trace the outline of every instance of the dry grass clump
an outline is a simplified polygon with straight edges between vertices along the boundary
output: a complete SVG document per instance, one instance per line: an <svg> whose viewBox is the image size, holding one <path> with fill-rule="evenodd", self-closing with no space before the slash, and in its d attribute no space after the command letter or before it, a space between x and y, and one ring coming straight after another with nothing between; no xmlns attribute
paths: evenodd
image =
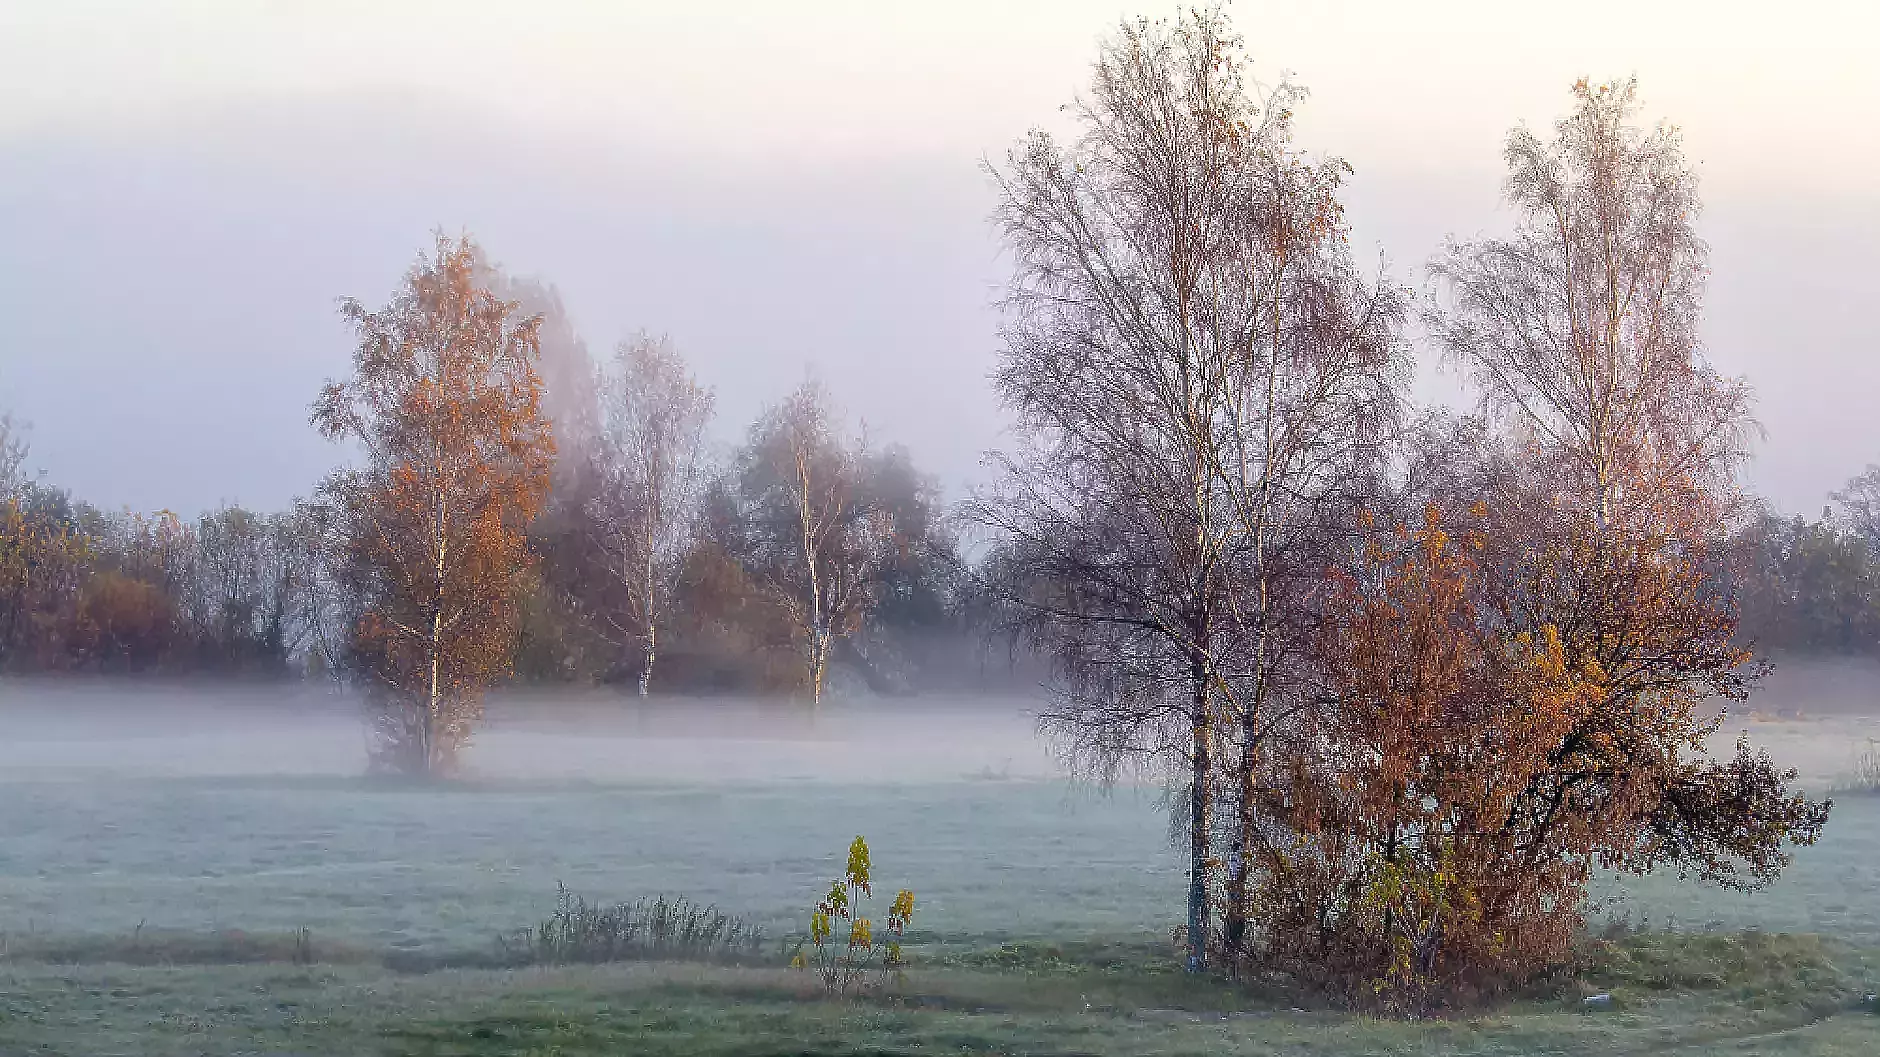
<svg viewBox="0 0 1880 1057"><path fill-rule="evenodd" d="M664 896L610 905L591 902L558 883L556 910L538 926L504 940L504 946L538 964L583 964L644 960L677 960L743 963L761 960L766 952L763 932L742 918L722 912L717 906Z"/></svg>

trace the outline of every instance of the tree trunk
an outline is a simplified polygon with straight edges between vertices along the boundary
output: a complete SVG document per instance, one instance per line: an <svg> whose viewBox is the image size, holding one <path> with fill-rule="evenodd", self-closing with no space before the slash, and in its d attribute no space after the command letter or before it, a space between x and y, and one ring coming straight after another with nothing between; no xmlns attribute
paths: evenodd
<svg viewBox="0 0 1880 1057"><path fill-rule="evenodd" d="M441 707L441 660L442 610L440 605L433 613L432 628L432 639L430 645L429 684L424 716L423 750L422 773L429 776L439 771L437 730Z"/></svg>
<svg viewBox="0 0 1880 1057"><path fill-rule="evenodd" d="M656 660L657 650L656 627L649 621L643 638L642 665L638 681L638 693L641 698L649 697L650 680Z"/></svg>
<svg viewBox="0 0 1880 1057"><path fill-rule="evenodd" d="M809 675L811 679L812 705L819 706L822 695L828 655L828 631L819 625L811 630Z"/></svg>
<svg viewBox="0 0 1880 1057"><path fill-rule="evenodd" d="M1225 945L1237 968L1243 959L1249 915L1249 853L1256 839L1259 752L1264 696L1267 684L1268 586L1263 575L1260 587L1261 624L1257 631L1255 683L1249 700L1240 717L1241 750L1236 773L1238 780L1237 822L1229 868L1225 931Z"/></svg>
<svg viewBox="0 0 1880 1057"><path fill-rule="evenodd" d="M655 542L652 537L649 520L649 531L645 546L645 561L642 573L642 610L645 625L642 640L643 655L641 672L638 683L639 696L644 699L648 696L651 676L656 658L657 644L657 573L655 561Z"/></svg>
<svg viewBox="0 0 1880 1057"><path fill-rule="evenodd" d="M1190 877L1188 900L1188 972L1199 972L1205 967L1209 918L1207 879L1210 847L1211 799L1208 792L1213 734L1207 666L1201 649L1198 645L1191 661L1191 675L1193 691L1190 814Z"/></svg>

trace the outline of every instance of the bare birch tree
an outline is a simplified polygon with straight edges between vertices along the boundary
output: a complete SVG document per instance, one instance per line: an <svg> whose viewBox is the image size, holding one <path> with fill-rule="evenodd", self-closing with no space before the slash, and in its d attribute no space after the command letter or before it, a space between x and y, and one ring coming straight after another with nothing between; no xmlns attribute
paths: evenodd
<svg viewBox="0 0 1880 1057"><path fill-rule="evenodd" d="M0 412L0 501L15 499L23 492L28 482L25 466L29 450L24 424L6 412Z"/></svg>
<svg viewBox="0 0 1880 1057"><path fill-rule="evenodd" d="M1342 163L1308 164L1290 148L1291 108L1303 93L1285 83L1261 96L1246 80L1239 42L1219 11L1195 11L1173 24L1129 23L1104 47L1089 97L1070 108L1082 134L1067 147L1035 132L996 174L1002 193L998 217L1017 264L997 385L1029 443L1003 460L1005 483L973 505L972 516L999 537L1029 635L1055 660L1061 698L1046 723L1068 739L1074 756L1106 773L1128 760L1176 766L1183 776L1190 869L1188 931L1193 968L1205 961L1218 864L1212 848L1221 775L1254 781L1281 607L1273 560L1312 519L1307 513L1375 447L1393 415L1404 297L1388 287L1368 287L1351 267L1335 200ZM1239 760L1218 758L1238 740Z"/></svg>
<svg viewBox="0 0 1880 1057"><path fill-rule="evenodd" d="M1441 299L1426 316L1446 355L1466 369L1487 410L1531 439L1526 446L1554 491L1605 530L1614 523L1660 526L1685 536L1707 530L1736 509L1736 476L1753 430L1750 389L1741 381L1720 376L1702 357L1699 333L1709 251L1693 226L1701 207L1695 178L1671 126L1642 130L1634 122L1638 107L1635 81L1595 86L1583 80L1574 85L1575 108L1546 143L1525 127L1510 132L1505 149L1507 199L1518 217L1512 237L1451 244L1429 264Z"/></svg>
<svg viewBox="0 0 1880 1057"><path fill-rule="evenodd" d="M589 500L589 518L622 585L623 613L606 615L615 632L630 641L637 655L639 695L646 697L657 657L658 637L666 605L676 588L691 541L708 469L705 432L713 411L713 394L698 385L669 341L643 336L620 345L603 371L600 387L600 422L596 440L598 487Z"/></svg>
<svg viewBox="0 0 1880 1057"><path fill-rule="evenodd" d="M1604 865L1641 871L1667 865L1747 888L1768 882L1787 861L1785 842L1812 843L1828 812L1789 789L1793 776L1743 744L1729 763L1712 762L1703 746L1722 720L1701 713L1708 699L1741 699L1762 671L1733 638L1738 611L1733 586L1710 575L1709 561L1743 499L1736 477L1752 431L1749 388L1709 367L1698 340L1708 251L1693 227L1699 208L1696 180L1672 127L1638 128L1635 84L1595 85L1576 83L1573 108L1547 143L1519 128L1506 141L1507 197L1517 216L1513 237L1450 245L1430 266L1438 287L1429 312L1430 330L1479 387L1484 410L1500 418L1516 439L1516 480L1490 518L1485 563L1505 585L1501 618L1513 630L1558 634L1568 668L1597 680L1598 700L1559 740L1513 812L1538 855L1561 829L1600 819L1615 838L1599 852Z"/></svg>
<svg viewBox="0 0 1880 1057"><path fill-rule="evenodd" d="M1240 270L1239 286L1224 284L1222 299L1248 298L1232 312L1247 328L1232 356L1217 478L1236 520L1244 559L1233 604L1236 624L1250 639L1244 680L1229 684L1238 753L1233 765L1235 822L1230 841L1223 944L1229 957L1243 957L1250 914L1247 849L1269 830L1258 806L1266 769L1261 753L1265 741L1322 698L1323 676L1309 646L1312 612L1325 601L1324 571L1349 527L1349 511L1386 457L1386 447L1399 425L1400 393L1409 376L1400 330L1410 307L1408 293L1382 279L1367 283L1352 259L1338 194L1350 169L1337 158L1313 163L1291 148L1290 111L1281 111L1261 149L1250 154L1245 207L1235 212L1230 258ZM1291 105L1285 88L1267 106Z"/></svg>
<svg viewBox="0 0 1880 1057"><path fill-rule="evenodd" d="M810 379L758 421L735 469L745 537L739 545L749 571L789 613L801 654L806 683L813 703L820 703L835 642L858 631L873 604L877 576L895 542L892 514L870 501L862 477L864 449L841 436L826 390Z"/></svg>

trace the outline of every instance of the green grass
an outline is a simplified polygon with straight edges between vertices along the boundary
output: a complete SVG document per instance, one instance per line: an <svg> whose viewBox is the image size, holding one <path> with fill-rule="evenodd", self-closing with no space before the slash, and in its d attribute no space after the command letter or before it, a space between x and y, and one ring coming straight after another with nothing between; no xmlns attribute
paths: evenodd
<svg viewBox="0 0 1880 1057"><path fill-rule="evenodd" d="M774 781L737 784L481 784L429 787L319 778L0 781L0 1055L318 1054L467 1055L998 1053L1559 1054L1880 1053L1880 1018L1859 1010L1862 993L1880 982L1880 799L1841 802L1824 838L1771 891L1747 896L1699 888L1664 877L1601 882L1600 895L1648 930L1589 948L1585 970L1480 1017L1424 1023L1381 1022L1321 1011L1310 996L1240 988L1175 972L1165 936L1184 884L1152 794L1103 799L1060 783L1026 780L859 784ZM672 891L743 915L773 937L799 930L856 832L869 836L878 883L917 891L916 970L896 1001L826 1002L787 970L655 963L508 969L496 939L551 912L558 880L593 898L614 900ZM1612 994L1612 1005L1592 1010L1581 999L1592 989Z"/></svg>
<svg viewBox="0 0 1880 1057"><path fill-rule="evenodd" d="M1288 1054L1746 1054L1871 1055L1880 1019L1861 1007L1862 988L1880 964L1874 953L1806 937L1642 935L1602 947L1583 975L1474 1018L1424 1022L1381 1021L1326 1012L1300 995L1256 994L1169 970L1156 950L1122 944L1020 945L965 951L919 966L899 994L859 1000L825 1000L803 974L780 970L647 963L503 971L452 969L414 975L363 965L56 966L14 961L0 966L0 1052L10 1054L375 1054L425 1057L770 1054L1171 1054L1241 1052ZM1614 1005L1589 1012L1580 996L1595 987L1613 994Z"/></svg>

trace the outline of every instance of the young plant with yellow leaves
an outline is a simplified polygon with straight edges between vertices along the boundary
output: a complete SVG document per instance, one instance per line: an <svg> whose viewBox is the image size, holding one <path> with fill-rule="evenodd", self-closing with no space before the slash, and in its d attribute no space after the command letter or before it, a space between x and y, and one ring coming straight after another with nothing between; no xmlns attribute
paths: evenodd
<svg viewBox="0 0 1880 1057"><path fill-rule="evenodd" d="M877 930L874 921L863 913L861 899L872 898L871 863L866 839L858 835L851 844L844 876L833 881L828 894L812 911L809 938L800 945L791 962L794 968L814 972L826 993L838 996L903 981L906 963L901 944L914 909L915 896L910 890L900 889L889 908L885 929Z"/></svg>

